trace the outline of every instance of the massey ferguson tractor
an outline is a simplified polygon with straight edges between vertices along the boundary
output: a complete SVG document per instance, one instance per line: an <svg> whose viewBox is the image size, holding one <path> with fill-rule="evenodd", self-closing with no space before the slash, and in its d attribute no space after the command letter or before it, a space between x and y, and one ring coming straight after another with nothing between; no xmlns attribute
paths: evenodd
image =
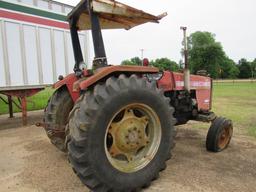
<svg viewBox="0 0 256 192"><path fill-rule="evenodd" d="M149 186L152 181L158 178L160 172L166 168L166 161L171 158L171 152L175 145L176 125L186 124L190 120L211 122L206 141L206 147L208 151L219 152L226 148L231 140L233 129L231 120L216 116L211 110L212 98L212 81L208 76L190 75L187 59L184 71L180 73L169 71L161 71L157 68L146 66L121 66L108 64L101 31L103 29L129 29L148 22L158 23L166 14L154 16L123 4L112 0L82 0L72 11L68 16L75 60L74 72L64 78L60 77L58 82L53 86L56 90L50 99L45 110L44 121L44 126L48 136L53 144L62 151L67 151L70 163L74 171L83 183L90 189L97 192L127 192L138 191ZM91 30L95 56L93 63L93 69L87 69L83 59L78 34L80 30ZM185 58L187 58L187 51L185 47Z"/></svg>

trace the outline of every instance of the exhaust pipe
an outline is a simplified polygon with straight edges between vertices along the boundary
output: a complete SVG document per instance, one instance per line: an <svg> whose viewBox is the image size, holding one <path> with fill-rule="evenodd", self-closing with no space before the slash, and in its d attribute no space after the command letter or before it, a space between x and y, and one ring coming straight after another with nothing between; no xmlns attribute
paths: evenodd
<svg viewBox="0 0 256 192"><path fill-rule="evenodd" d="M189 68L188 55L187 38L187 34L186 33L187 27L180 27L181 30L183 30L184 40L184 64L185 64L183 73L184 77L184 85L185 91L186 89L189 93L190 91L190 72Z"/></svg>

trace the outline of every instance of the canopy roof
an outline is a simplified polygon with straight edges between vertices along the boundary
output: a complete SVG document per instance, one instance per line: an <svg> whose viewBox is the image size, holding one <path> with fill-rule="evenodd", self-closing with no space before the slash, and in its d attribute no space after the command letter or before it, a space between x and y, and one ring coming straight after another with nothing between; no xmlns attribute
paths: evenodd
<svg viewBox="0 0 256 192"><path fill-rule="evenodd" d="M161 19L167 15L167 13L164 13L158 16L155 16L129 6L119 2L112 0L82 0L72 11L68 16L69 20L73 17L77 18L76 24L79 30L86 30L91 29L91 24L87 6L88 1L91 1L92 10L97 13L98 13L101 26L102 29L130 29L134 27L145 23L150 22L158 23Z"/></svg>

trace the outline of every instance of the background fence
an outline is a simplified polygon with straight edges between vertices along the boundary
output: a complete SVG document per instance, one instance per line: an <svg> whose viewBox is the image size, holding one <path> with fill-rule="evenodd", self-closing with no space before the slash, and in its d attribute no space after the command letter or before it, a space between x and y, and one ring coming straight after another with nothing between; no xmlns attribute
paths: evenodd
<svg viewBox="0 0 256 192"><path fill-rule="evenodd" d="M28 103L28 111L39 110L44 109L44 108L47 104L48 99L50 98L54 91L51 87L47 87L46 89L31 97L28 97L27 101ZM220 80L214 80L213 82L214 86L219 86L217 87L224 86L228 86L226 85L235 86L239 86L242 84L255 83L256 85L256 79L242 79L228 80L224 80L218 79ZM0 115L3 114L7 114L8 112L8 106L4 101L4 100L7 101L7 97L3 95L0 94ZM18 99L14 99L15 103L13 105L14 112L19 112L22 110L15 104L19 104L20 101Z"/></svg>

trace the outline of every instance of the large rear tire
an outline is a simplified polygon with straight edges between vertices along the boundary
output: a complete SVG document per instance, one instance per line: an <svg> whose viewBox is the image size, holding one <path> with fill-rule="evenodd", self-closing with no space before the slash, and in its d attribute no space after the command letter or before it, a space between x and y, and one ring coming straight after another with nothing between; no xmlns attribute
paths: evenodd
<svg viewBox="0 0 256 192"><path fill-rule="evenodd" d="M68 118L69 114L72 109L74 104L72 99L69 93L65 87L63 87L55 91L51 98L49 99L47 107L45 108L44 115L45 130L52 144L57 147L60 151L66 152L66 148L65 139L66 141L65 126L66 126L68 122Z"/></svg>
<svg viewBox="0 0 256 192"><path fill-rule="evenodd" d="M69 159L72 166L75 172L84 184L93 191L99 191L103 192L112 191L126 191L124 192L136 191L149 186L152 180L158 178L159 172L165 169L166 165L166 160L170 159L170 152L174 145L174 138L176 133L174 129L175 120L172 115L175 110L169 105L170 100L164 96L162 92L156 87L155 83L149 83L146 79L133 75L129 77L121 75L117 78L111 77L104 83L96 85L93 90L87 92L81 96L70 114L69 127L71 139L68 145Z"/></svg>

